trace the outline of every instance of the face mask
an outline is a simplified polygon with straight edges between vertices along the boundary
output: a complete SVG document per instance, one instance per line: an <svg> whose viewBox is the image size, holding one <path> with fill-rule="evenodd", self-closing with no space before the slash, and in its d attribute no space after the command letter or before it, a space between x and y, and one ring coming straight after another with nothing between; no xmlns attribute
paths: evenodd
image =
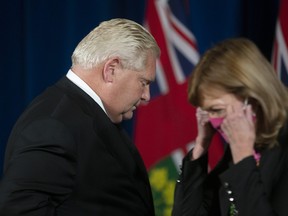
<svg viewBox="0 0 288 216"><path fill-rule="evenodd" d="M224 139L227 143L228 141L227 136L225 134L221 129L221 125L224 119L224 117L221 117L217 118L210 118L209 120L213 128L217 130Z"/></svg>
<svg viewBox="0 0 288 216"><path fill-rule="evenodd" d="M228 139L224 132L221 129L221 125L225 117L221 117L217 118L209 118L209 120L213 128L217 130L226 142L228 142ZM256 116L254 115L251 117L253 118L253 122L257 121L256 120Z"/></svg>

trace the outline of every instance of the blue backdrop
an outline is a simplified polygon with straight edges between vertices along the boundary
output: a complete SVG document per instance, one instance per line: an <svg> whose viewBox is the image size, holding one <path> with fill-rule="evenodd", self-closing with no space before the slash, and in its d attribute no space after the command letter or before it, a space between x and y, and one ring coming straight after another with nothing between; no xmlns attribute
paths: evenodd
<svg viewBox="0 0 288 216"><path fill-rule="evenodd" d="M0 177L2 172L3 160L6 142L13 125L21 113L31 100L48 86L52 84L67 72L71 64L70 57L75 47L82 38L100 22L107 19L119 17L128 18L143 24L146 0L27 0L1 0L0 15L0 39L1 43L0 56L1 81L0 90L1 97L0 114ZM184 0L186 5L190 23L189 24L197 39L200 53L202 53L216 42L229 37L244 36L253 40L259 47L268 59L270 58L274 35L275 23L278 12L279 0L235 0L231 1L225 0ZM133 135L132 121L123 123L130 134Z"/></svg>

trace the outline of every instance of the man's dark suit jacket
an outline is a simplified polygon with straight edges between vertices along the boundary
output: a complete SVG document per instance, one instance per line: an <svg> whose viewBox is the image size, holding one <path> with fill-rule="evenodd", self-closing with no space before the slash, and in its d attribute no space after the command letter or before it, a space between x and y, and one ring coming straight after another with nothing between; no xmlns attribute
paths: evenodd
<svg viewBox="0 0 288 216"><path fill-rule="evenodd" d="M24 215L34 216L101 216L137 216L154 216L154 210L150 186L146 170L138 152L120 126L112 123L100 106L87 94L65 77L55 85L49 88L42 94L36 98L19 119L14 127L8 142L5 158L4 176L0 184L0 216Z"/></svg>

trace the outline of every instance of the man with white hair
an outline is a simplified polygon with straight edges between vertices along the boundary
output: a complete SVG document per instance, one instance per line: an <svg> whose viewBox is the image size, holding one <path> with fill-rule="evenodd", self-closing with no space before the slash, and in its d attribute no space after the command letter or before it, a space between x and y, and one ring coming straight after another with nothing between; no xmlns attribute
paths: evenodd
<svg viewBox="0 0 288 216"><path fill-rule="evenodd" d="M11 133L6 150L3 178L0 183L0 216L26 215L34 216L94 216L98 215L109 216L117 215L130 216L154 216L154 209L150 186L146 170L142 160L137 150L119 123L123 120L132 118L133 112L142 102L150 100L149 84L155 79L156 61L160 54L160 50L153 36L140 25L130 20L124 19L113 19L102 23L88 34L78 45L72 54L72 67L64 77L46 90L34 100L19 118Z"/></svg>

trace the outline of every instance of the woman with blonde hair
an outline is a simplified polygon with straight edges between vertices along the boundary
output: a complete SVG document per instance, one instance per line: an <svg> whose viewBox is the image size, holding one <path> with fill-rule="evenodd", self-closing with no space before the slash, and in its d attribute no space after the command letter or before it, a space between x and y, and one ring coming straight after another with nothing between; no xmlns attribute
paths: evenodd
<svg viewBox="0 0 288 216"><path fill-rule="evenodd" d="M188 94L190 103L197 108L196 115L198 126L198 134L193 148L183 160L182 170L175 191L175 201L173 211L173 216L196 215L232 216L239 215L247 216L258 215L287 215L288 209L288 165L287 130L288 94L286 88L277 77L271 65L261 53L254 43L247 39L240 38L226 40L217 44L204 54L195 68L189 81ZM219 132L227 144L222 159L212 171L208 173L208 150L214 133Z"/></svg>

